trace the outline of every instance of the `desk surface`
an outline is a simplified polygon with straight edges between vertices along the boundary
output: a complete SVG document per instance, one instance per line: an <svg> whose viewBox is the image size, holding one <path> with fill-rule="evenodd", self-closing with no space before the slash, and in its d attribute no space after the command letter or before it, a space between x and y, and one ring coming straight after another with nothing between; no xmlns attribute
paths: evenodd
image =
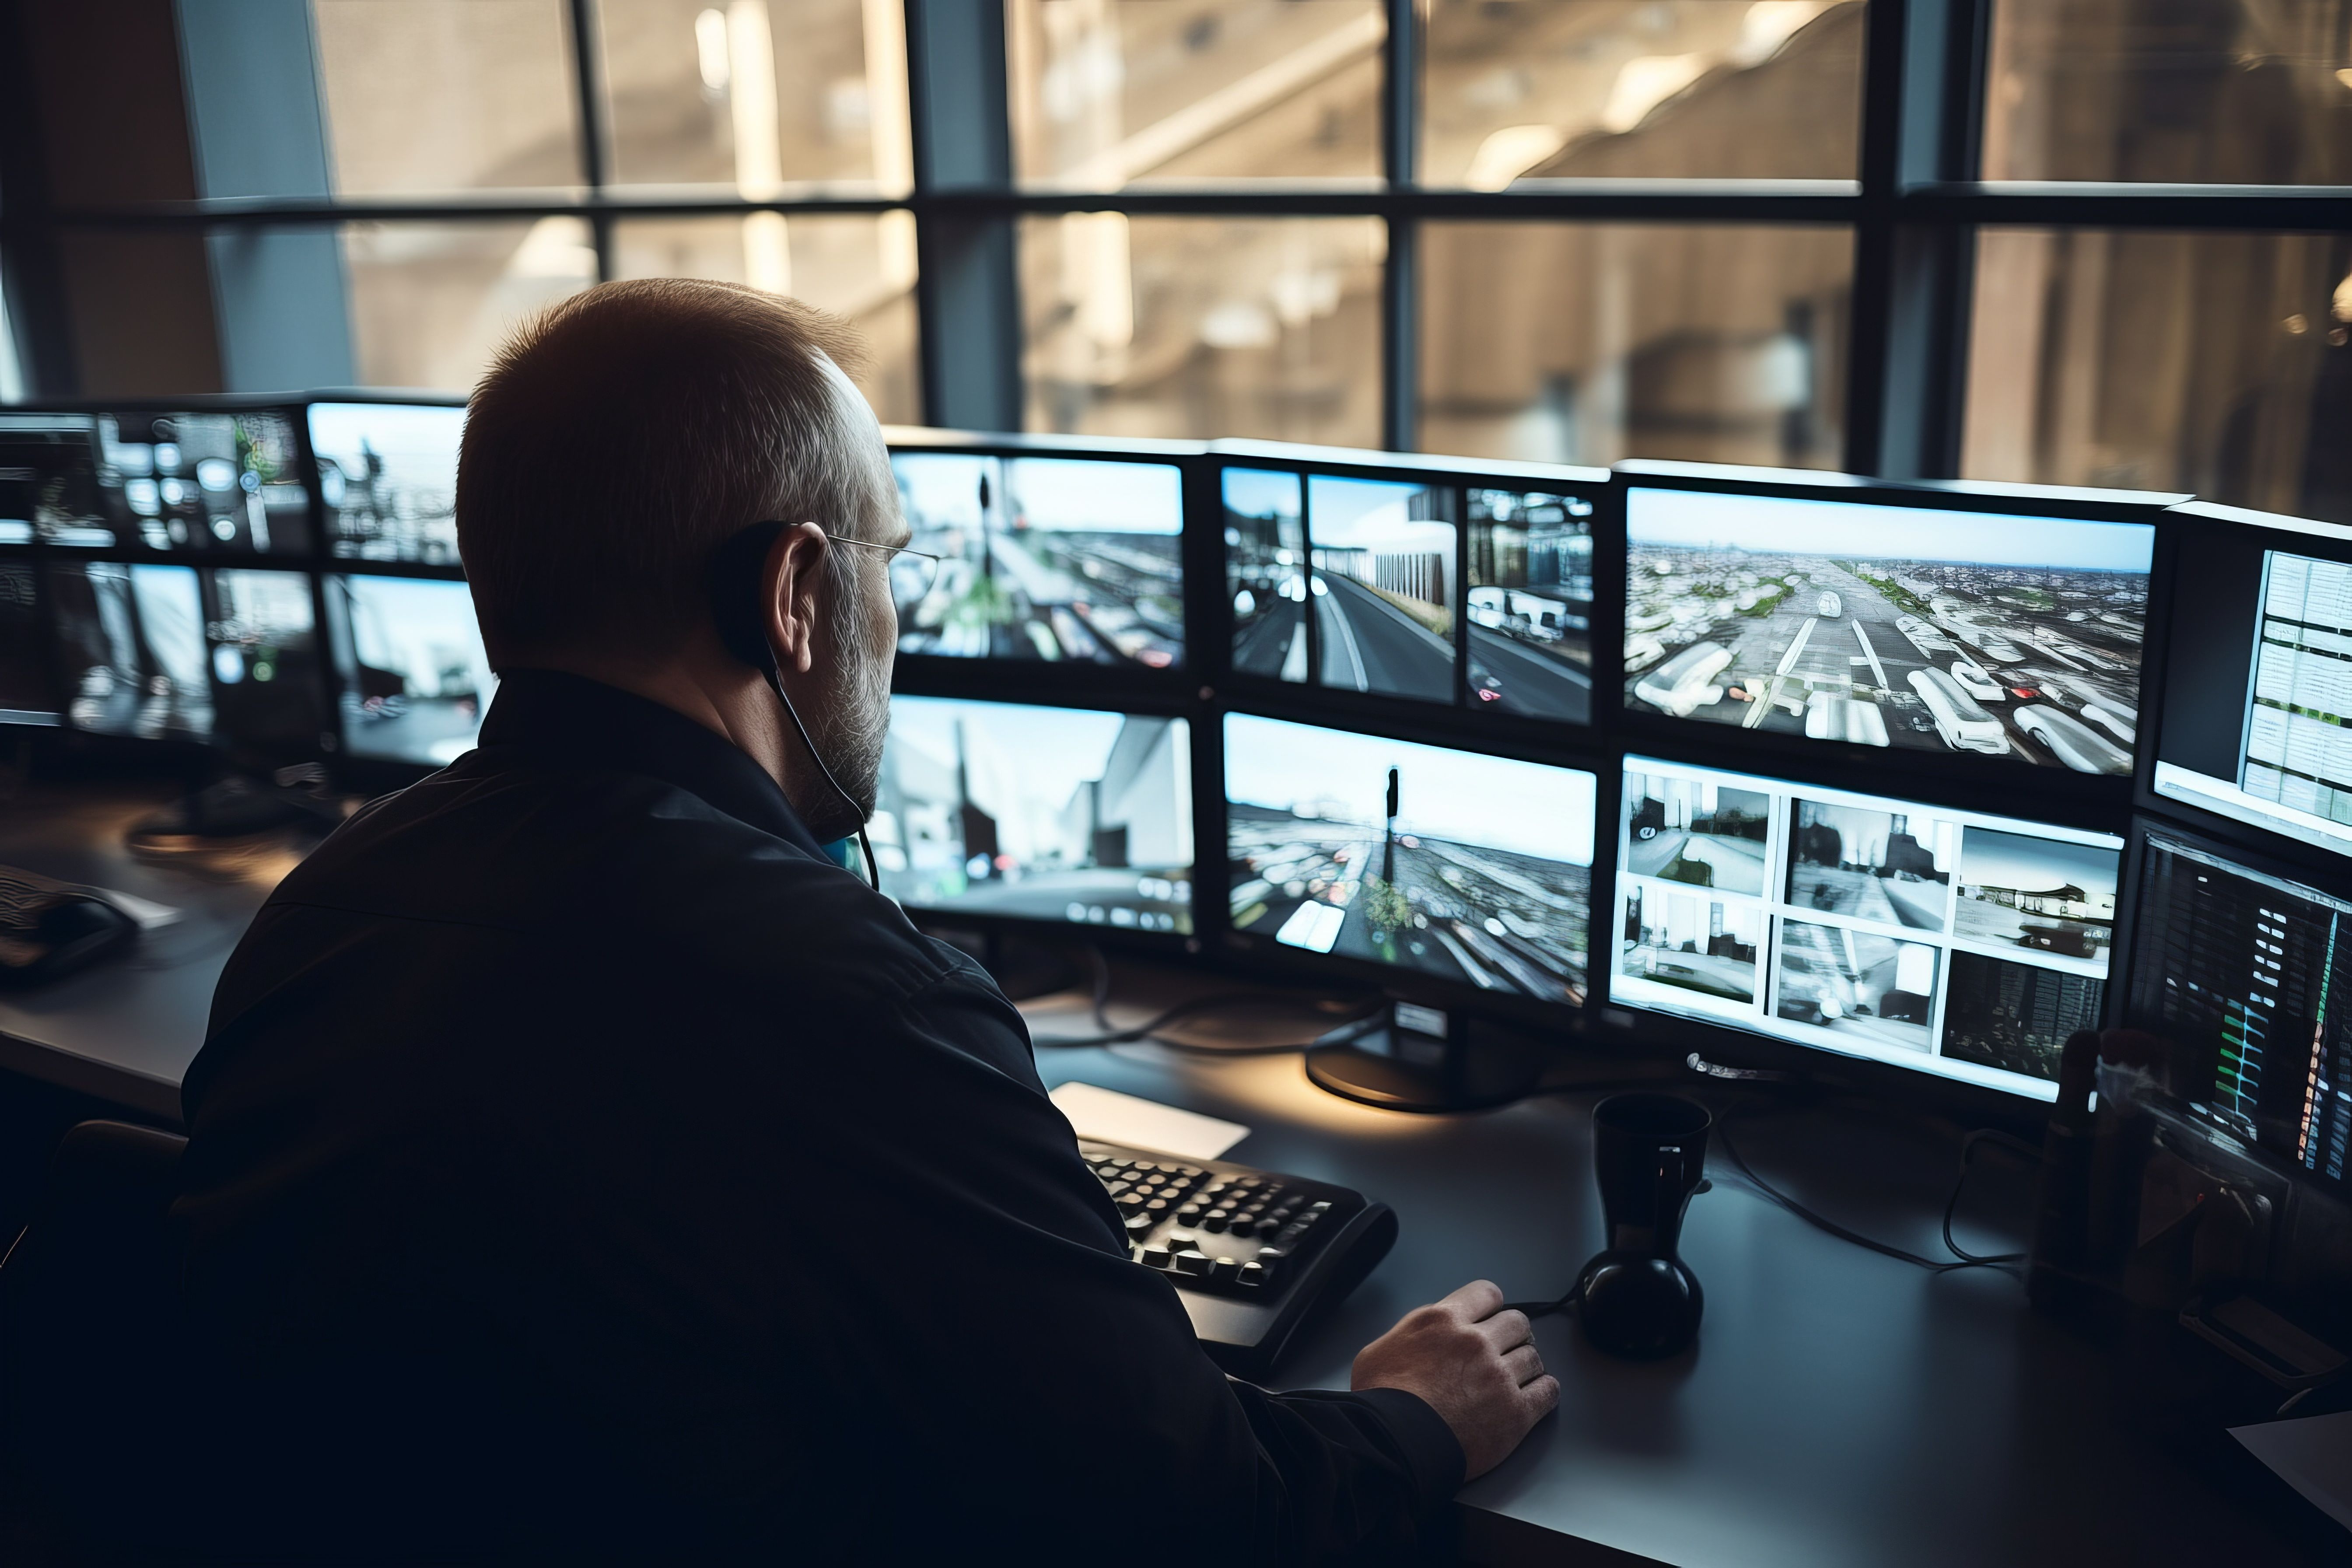
<svg viewBox="0 0 2352 1568"><path fill-rule="evenodd" d="M1693 1202L1683 1251L1706 1289L1706 1317L1697 1349L1663 1364L1622 1363L1592 1352L1561 1318L1539 1324L1538 1341L1563 1386L1563 1404L1508 1462L1463 1492L1465 1537L1477 1560L1674 1564L1680 1568L1937 1568L1948 1564L2297 1564L2315 1560L2119 1416L2111 1361L2025 1309L2018 1281L1994 1269L1934 1275L1829 1238L1727 1176L1730 1163L1711 1152L1716 1189ZM1148 1045L1105 1050L1054 1047L1053 1035L1089 1032L1081 1015L1050 1002L1031 1009L1047 1083L1075 1079L1228 1118L1254 1128L1229 1157L1350 1185L1391 1203L1402 1221L1398 1246L1368 1281L1303 1335L1282 1372L1286 1385L1345 1387L1352 1354L1411 1308L1483 1275L1517 1300L1556 1297L1601 1241L1588 1132L1591 1094L1556 1094L1473 1117L1413 1117L1358 1107L1311 1088L1294 1056L1202 1058ZM121 850L121 830L161 797L84 789L44 799L16 795L0 813L0 862L125 891L186 911L128 965L107 965L32 995L0 996L0 1066L176 1122L180 1078L198 1047L218 969L282 866L215 879L141 862ZM1735 1121L1740 1149L1767 1177L1869 1234L1930 1254L1958 1152L1951 1131L1906 1119L1822 1110ZM1987 1159L1984 1214L2022 1212ZM1970 1239L2005 1251L2017 1238L1978 1229Z"/></svg>
<svg viewBox="0 0 2352 1568"><path fill-rule="evenodd" d="M139 948L122 962L100 964L62 982L27 992L0 992L0 1068L118 1104L170 1125L180 1123L180 1084L204 1037L213 991L228 955L268 891L296 861L290 852L257 851L201 873L188 866L149 864L122 847L126 828L173 797L168 787L85 786L17 790L0 802L0 863L134 896L179 911L178 921L143 934Z"/></svg>

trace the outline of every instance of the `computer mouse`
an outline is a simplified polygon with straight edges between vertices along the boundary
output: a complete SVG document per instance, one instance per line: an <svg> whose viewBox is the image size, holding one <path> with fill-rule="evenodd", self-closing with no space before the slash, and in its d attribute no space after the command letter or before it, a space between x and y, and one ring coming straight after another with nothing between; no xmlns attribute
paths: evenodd
<svg viewBox="0 0 2352 1568"><path fill-rule="evenodd" d="M107 900L79 892L61 892L37 901L15 907L0 928L0 987L18 988L51 983L98 963L127 948L138 938L138 923Z"/></svg>

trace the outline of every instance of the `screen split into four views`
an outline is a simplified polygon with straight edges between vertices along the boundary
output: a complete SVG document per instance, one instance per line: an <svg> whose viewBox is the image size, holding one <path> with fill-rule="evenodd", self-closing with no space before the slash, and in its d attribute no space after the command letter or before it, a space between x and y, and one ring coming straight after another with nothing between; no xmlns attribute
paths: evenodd
<svg viewBox="0 0 2352 1568"><path fill-rule="evenodd" d="M1589 772L1242 714L1227 714L1223 731L1229 900L1234 931L1267 936L1286 947L1399 967L1486 991L1573 1004L1584 1002L1597 777Z"/></svg>
<svg viewBox="0 0 2352 1568"><path fill-rule="evenodd" d="M2126 776L2133 772L2155 526L1792 497L1633 487L1626 492L1628 550L1623 695L1628 710L1874 747L1996 756L2084 773Z"/></svg>
<svg viewBox="0 0 2352 1568"><path fill-rule="evenodd" d="M1625 764L1611 999L2011 1091L2053 1098L2059 1049L2075 1029L2099 1026L2114 937L2122 840L2113 837L1665 762L1630 757Z"/></svg>
<svg viewBox="0 0 2352 1568"><path fill-rule="evenodd" d="M1184 662L1181 471L1165 463L902 451L892 458L903 514L912 531L908 553L893 561L902 653L1170 668Z"/></svg>
<svg viewBox="0 0 2352 1568"><path fill-rule="evenodd" d="M1592 499L1583 496L1429 481L1354 478L1238 467L1223 469L1220 480L1227 594L1234 619L1233 668L1246 676L1440 703L1457 700L1457 663L1467 651L1459 689L1471 707L1581 723L1591 720Z"/></svg>

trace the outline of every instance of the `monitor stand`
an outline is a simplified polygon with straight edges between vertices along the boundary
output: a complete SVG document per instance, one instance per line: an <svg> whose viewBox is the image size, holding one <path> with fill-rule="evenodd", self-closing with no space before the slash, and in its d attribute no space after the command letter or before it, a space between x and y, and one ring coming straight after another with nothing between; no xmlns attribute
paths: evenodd
<svg viewBox="0 0 2352 1568"><path fill-rule="evenodd" d="M1496 1107L1522 1098L1537 1088L1555 1051L1542 1037L1459 1009L1444 1010L1397 1002L1387 1007L1370 1029L1359 1023L1333 1031L1307 1052L1306 1071L1312 1083L1340 1097L1384 1109L1420 1112L1464 1111Z"/></svg>

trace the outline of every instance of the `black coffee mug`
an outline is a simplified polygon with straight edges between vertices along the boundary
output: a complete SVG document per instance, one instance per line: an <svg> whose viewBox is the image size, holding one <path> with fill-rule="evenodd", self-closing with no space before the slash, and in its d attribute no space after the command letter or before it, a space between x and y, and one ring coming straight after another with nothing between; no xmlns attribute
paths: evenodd
<svg viewBox="0 0 2352 1568"><path fill-rule="evenodd" d="M1591 1342L1609 1353L1640 1360L1669 1356L1685 1348L1696 1336L1703 1310L1703 1291L1678 1253L1679 1237L1688 1201L1709 1185L1703 1172L1712 1116L1706 1107L1683 1096L1632 1092L1605 1099L1594 1110L1594 1159L1606 1224L1607 1246L1584 1267L1575 1289L1580 1321Z"/></svg>

